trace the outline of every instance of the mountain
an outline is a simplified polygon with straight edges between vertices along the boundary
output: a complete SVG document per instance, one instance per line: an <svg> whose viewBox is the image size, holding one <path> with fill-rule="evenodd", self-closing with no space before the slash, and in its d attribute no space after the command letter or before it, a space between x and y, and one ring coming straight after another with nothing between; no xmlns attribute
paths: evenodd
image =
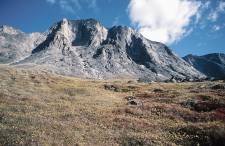
<svg viewBox="0 0 225 146"><path fill-rule="evenodd" d="M0 63L10 63L16 61L21 60L30 55L32 51L32 49L36 47L45 39L45 35L41 33L34 33L28 34L24 33L21 31L12 27L4 25L0 27Z"/></svg>
<svg viewBox="0 0 225 146"><path fill-rule="evenodd" d="M210 78L221 79L225 79L225 54L219 53L212 53L214 54L210 54L202 56L188 55L183 58L183 59L191 65L193 66L199 71L204 74L208 77Z"/></svg>
<svg viewBox="0 0 225 146"><path fill-rule="evenodd" d="M143 78L155 81L164 81L172 78L177 79L195 79L204 78L204 75L199 72L175 54L165 45L161 43L151 41L145 38L140 34L131 28L124 26L117 26L107 29L99 22L93 19L77 20L71 20L63 19L63 20L55 24L45 33L36 33L28 34L15 30L15 34L4 30L0 34L1 39L0 46L0 54L1 62L22 67L36 67L64 75L69 75L84 78L104 79L123 78ZM14 32L13 28L10 29Z"/></svg>

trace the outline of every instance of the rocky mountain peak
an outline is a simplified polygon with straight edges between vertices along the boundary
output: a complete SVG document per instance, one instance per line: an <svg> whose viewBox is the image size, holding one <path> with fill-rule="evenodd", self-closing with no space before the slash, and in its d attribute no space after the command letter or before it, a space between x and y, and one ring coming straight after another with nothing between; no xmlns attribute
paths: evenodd
<svg viewBox="0 0 225 146"><path fill-rule="evenodd" d="M136 32L131 28L126 26L115 26L113 27L108 30L108 34L107 39L105 42L106 43L114 44L115 45L119 43L120 45L124 46L131 43L132 39L132 36L136 35L138 33Z"/></svg>
<svg viewBox="0 0 225 146"><path fill-rule="evenodd" d="M183 59L191 65L200 72L206 75L207 77L217 79L225 79L225 54L221 53L211 53L213 54L202 55L204 56L188 55L183 58Z"/></svg>
<svg viewBox="0 0 225 146"><path fill-rule="evenodd" d="M181 79L180 80L188 78L196 79L204 77L204 76L183 60L172 52L167 46L161 43L151 41L143 37L142 35L131 28L126 26L117 26L107 29L99 22L93 19L72 20L64 19L55 24L45 33L44 32L40 40L39 37L32 37L33 39L27 39L37 45L32 45L30 56L28 51L25 56L20 55L25 59L19 60L13 65L25 65L32 64L32 66L41 65L50 66L46 69L60 74L69 75L86 78L104 79L121 78L144 78L149 80L158 81L167 80L171 78ZM27 44L27 41L22 41L20 45Z"/></svg>
<svg viewBox="0 0 225 146"><path fill-rule="evenodd" d="M67 44L70 46L97 46L99 45L106 39L108 30L97 21L98 20L92 19L74 20L70 20L64 19L63 20L57 23L50 29L49 33L49 37L50 37L56 41L59 40L65 40L63 41L66 45Z"/></svg>
<svg viewBox="0 0 225 146"><path fill-rule="evenodd" d="M60 33L62 33L60 34L68 40L69 40L73 37L72 30L71 24L70 26L68 20L64 18L61 22L61 26L59 32Z"/></svg>
<svg viewBox="0 0 225 146"><path fill-rule="evenodd" d="M75 35L74 39L72 43L73 46L94 46L94 47L98 46L106 39L108 31L101 23L94 19L87 19L83 20L74 20L70 21L71 24L73 28L73 30L72 30Z"/></svg>
<svg viewBox="0 0 225 146"><path fill-rule="evenodd" d="M6 33L11 35L15 35L23 32L21 32L21 31L10 26L4 25L3 24L0 28L0 32Z"/></svg>

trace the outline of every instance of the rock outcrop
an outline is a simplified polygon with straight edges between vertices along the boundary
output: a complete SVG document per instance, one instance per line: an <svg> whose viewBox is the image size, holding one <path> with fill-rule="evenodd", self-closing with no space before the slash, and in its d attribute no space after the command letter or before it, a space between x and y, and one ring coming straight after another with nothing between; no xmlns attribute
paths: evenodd
<svg viewBox="0 0 225 146"><path fill-rule="evenodd" d="M40 33L34 37L29 37L35 34L26 34L21 32L12 35L5 33L1 34L0 45L0 59L3 55L4 47L15 54L19 54L19 52L25 52L11 60L6 59L0 62L11 62L13 65L31 67L38 65L46 69L59 74L68 75L84 78L106 79L121 78L142 78L153 81L164 81L172 78L179 79L195 79L204 78L205 76L199 72L189 64L175 54L165 45L161 43L151 41L145 38L140 34L131 28L124 26L117 26L107 29L97 21L93 19L79 20L69 20L65 19L52 26L46 33ZM16 41L11 43L13 44L19 42L19 44L15 50L5 45L10 43L9 39L13 39Z"/></svg>
<svg viewBox="0 0 225 146"><path fill-rule="evenodd" d="M200 72L204 74L210 79L225 79L225 54L219 53L212 53L214 54L209 54L202 56L188 55L183 58L187 62L195 68Z"/></svg>

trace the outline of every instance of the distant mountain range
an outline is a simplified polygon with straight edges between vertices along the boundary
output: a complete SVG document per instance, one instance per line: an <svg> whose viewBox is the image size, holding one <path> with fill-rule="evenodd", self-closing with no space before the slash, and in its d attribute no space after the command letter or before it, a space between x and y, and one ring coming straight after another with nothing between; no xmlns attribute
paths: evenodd
<svg viewBox="0 0 225 146"><path fill-rule="evenodd" d="M197 80L207 77L203 74L210 75L214 74L207 74L198 67L203 64L205 68L207 65L203 63L197 63L191 60L198 60L196 59L189 59L190 56L185 57L186 62L181 58L173 53L167 46L161 43L148 40L130 27L122 26L117 26L107 29L99 22L93 19L77 20L71 20L63 19L63 20L55 24L47 31L43 33L35 33L27 34L14 28L7 26L2 26L0 29L0 63L13 65L19 67L32 68L36 68L51 71L60 74L74 76L82 78L104 79L127 78L142 78L154 81L163 81L172 79L181 80ZM225 68L221 65L220 70ZM219 71L217 74L223 76ZM224 64L224 57L223 59L223 66Z"/></svg>
<svg viewBox="0 0 225 146"><path fill-rule="evenodd" d="M183 59L199 71L204 74L209 78L216 79L225 79L225 54L219 53L212 53L214 54L210 54L202 56L188 55L184 57L183 58Z"/></svg>

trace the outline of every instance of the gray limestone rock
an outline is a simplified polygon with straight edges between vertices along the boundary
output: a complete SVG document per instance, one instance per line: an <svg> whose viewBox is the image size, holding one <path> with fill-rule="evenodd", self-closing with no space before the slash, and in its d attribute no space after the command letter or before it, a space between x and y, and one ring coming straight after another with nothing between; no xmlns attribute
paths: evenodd
<svg viewBox="0 0 225 146"><path fill-rule="evenodd" d="M209 54L201 56L189 55L185 56L183 59L187 61L188 63L194 67L200 72L204 74L208 77L209 80L220 79L225 79L225 54L221 53L212 53L214 54Z"/></svg>
<svg viewBox="0 0 225 146"><path fill-rule="evenodd" d="M97 21L93 19L79 20L70 20L64 19L54 25L45 33L40 33L37 35L18 32L19 36L12 35L7 34L8 37L1 37L0 42L0 54L4 53L4 48L6 48L8 53L20 54L19 57L10 57L14 59L7 59L7 58L0 62L10 62L14 65L22 67L32 67L37 66L42 69L48 70L60 74L74 76L82 78L107 79L124 78L142 79L150 81L165 81L172 78L181 80L188 79L194 79L204 78L205 76L199 72L189 64L175 54L165 45L161 43L151 41L145 38L139 33L129 27L123 26L117 26L107 29ZM21 44L15 50L5 45L6 43L12 45L17 43ZM14 39L15 42L10 43L9 39ZM29 35L35 35L32 37ZM4 55L0 55L1 58Z"/></svg>

